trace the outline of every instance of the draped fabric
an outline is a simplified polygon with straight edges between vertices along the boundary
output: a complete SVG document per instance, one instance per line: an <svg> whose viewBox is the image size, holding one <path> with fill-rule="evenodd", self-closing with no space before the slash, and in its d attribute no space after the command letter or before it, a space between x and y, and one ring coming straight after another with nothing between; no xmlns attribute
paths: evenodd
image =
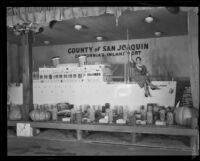
<svg viewBox="0 0 200 161"><path fill-rule="evenodd" d="M29 23L33 22L42 26L48 26L49 22L53 20L61 21L63 20L67 20L75 18L85 17L92 16L98 16L106 13L108 14L112 14L116 17L116 21L124 11L128 10L131 11L145 10L159 8L164 8L162 7L7 7L7 26L11 27L18 24Z"/></svg>
<svg viewBox="0 0 200 161"><path fill-rule="evenodd" d="M130 11L147 10L159 8L165 8L163 7L7 7L7 26L13 26L17 24L29 23L33 22L38 24L42 26L48 26L49 22L53 20L61 21L63 20L67 20L75 18L85 17L92 16L98 16L107 13L115 15L117 22L117 20L124 11L128 10ZM198 10L198 7L181 7L179 8L183 11L188 11L192 10L196 12L197 14Z"/></svg>

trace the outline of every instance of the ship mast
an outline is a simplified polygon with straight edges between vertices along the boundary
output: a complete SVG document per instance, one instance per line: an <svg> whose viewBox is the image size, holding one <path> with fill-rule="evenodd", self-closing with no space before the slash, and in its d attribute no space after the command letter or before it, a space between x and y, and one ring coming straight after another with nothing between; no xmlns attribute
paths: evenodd
<svg viewBox="0 0 200 161"><path fill-rule="evenodd" d="M125 64L125 82L128 83L129 83L129 67L127 61ZM127 53L128 59L127 59L129 63L129 53L130 55L129 50L129 30L127 27ZM126 61L126 60L125 59L125 61Z"/></svg>

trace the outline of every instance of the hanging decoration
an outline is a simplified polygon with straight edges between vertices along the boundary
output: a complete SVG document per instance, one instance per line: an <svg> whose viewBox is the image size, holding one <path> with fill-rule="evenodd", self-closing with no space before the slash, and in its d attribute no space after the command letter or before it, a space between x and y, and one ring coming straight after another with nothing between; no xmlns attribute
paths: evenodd
<svg viewBox="0 0 200 161"><path fill-rule="evenodd" d="M129 29L127 27L127 46L129 46ZM129 59L129 55L131 54L129 50L129 48L127 48L127 50L128 62L128 64L130 60ZM129 83L129 75L130 71L129 70L129 66L128 69L128 74L127 72L128 76L126 78L126 82ZM126 71L126 70L125 69L125 71Z"/></svg>
<svg viewBox="0 0 200 161"><path fill-rule="evenodd" d="M16 24L16 25L12 27L14 34L17 36L26 34L31 30L37 34L43 32L44 30L45 29L41 26L37 24L29 23L24 23L22 24Z"/></svg>

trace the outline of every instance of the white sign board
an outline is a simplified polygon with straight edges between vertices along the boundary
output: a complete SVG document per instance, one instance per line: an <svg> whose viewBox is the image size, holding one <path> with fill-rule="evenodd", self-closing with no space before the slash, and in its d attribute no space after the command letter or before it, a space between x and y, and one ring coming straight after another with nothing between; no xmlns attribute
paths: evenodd
<svg viewBox="0 0 200 161"><path fill-rule="evenodd" d="M23 136L28 137L33 136L33 130L31 126L29 125L31 124L25 123L17 123L17 136Z"/></svg>

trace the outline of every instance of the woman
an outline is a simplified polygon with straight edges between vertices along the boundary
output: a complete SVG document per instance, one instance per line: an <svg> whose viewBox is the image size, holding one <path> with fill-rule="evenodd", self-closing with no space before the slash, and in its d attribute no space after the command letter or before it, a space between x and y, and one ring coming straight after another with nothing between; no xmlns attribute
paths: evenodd
<svg viewBox="0 0 200 161"><path fill-rule="evenodd" d="M150 86L150 87L152 90L159 89L158 87L152 84L148 76L149 75L147 70L146 66L142 64L141 59L142 58L138 57L136 58L136 62L133 60L131 54L129 55L130 57L130 64L129 62L130 66L134 69L134 74L133 78L135 82L136 81L142 89L144 86L145 93L145 97L151 96L149 90L148 86Z"/></svg>

